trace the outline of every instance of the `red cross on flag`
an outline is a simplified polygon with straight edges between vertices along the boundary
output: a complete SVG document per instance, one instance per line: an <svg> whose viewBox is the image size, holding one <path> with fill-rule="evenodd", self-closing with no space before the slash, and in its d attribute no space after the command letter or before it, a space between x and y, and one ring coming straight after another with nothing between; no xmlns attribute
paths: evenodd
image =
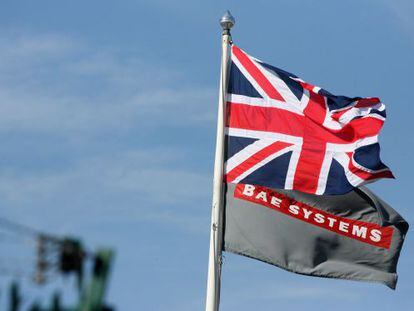
<svg viewBox="0 0 414 311"><path fill-rule="evenodd" d="M305 82L294 75L249 56L234 44L231 48L231 59L227 97L227 121L226 125L227 143L227 159L225 165L225 181L231 183L240 183L260 185L273 188L292 189L315 194L341 194L350 192L353 188L381 178L393 178L391 171L380 161L379 152L378 135L385 120L385 105L377 98L370 98L335 96L323 89Z"/></svg>

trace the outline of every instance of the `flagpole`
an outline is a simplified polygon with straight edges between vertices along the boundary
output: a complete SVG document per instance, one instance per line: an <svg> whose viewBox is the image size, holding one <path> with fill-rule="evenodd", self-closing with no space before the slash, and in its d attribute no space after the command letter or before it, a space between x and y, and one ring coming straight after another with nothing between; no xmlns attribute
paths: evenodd
<svg viewBox="0 0 414 311"><path fill-rule="evenodd" d="M230 56L230 47L231 39L230 30L235 23L234 17L227 11L220 20L220 24L223 30L222 35L222 51L219 99L216 144L214 172L213 187L212 212L211 220L210 243L207 286L206 303L206 311L218 311L219 307L221 278L222 252L223 220L223 177L224 155L224 134L225 112L226 94L228 78L228 64Z"/></svg>

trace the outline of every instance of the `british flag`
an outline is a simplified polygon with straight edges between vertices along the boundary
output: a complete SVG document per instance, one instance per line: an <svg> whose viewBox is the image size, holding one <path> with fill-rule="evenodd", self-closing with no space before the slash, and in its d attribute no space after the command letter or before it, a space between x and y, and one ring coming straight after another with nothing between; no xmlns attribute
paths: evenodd
<svg viewBox="0 0 414 311"><path fill-rule="evenodd" d="M385 107L378 98L368 98L336 96L319 87L309 84L294 75L263 62L249 55L236 46L232 44L226 105L227 109L226 131L227 139L225 173L225 182L253 184L274 188L291 189L317 194L341 194L351 191L353 188L380 178L393 178L391 171L380 161L379 152L378 135L386 118Z"/></svg>

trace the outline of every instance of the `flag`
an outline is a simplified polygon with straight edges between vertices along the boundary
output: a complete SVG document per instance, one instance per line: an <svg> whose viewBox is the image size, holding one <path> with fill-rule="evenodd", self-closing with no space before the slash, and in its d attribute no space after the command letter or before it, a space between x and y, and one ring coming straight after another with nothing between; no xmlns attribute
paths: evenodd
<svg viewBox="0 0 414 311"><path fill-rule="evenodd" d="M321 196L289 190L277 190L261 186L240 183L234 184L229 183L227 187L225 202L224 241L224 250L256 259L296 273L314 276L366 281L381 282L394 289L397 281L396 267L400 252L408 226L407 222L386 203L365 187L357 188L343 195L331 195Z"/></svg>
<svg viewBox="0 0 414 311"><path fill-rule="evenodd" d="M305 82L294 75L253 58L236 46L232 44L227 95L227 114L226 129L227 141L225 171L224 178L226 182L254 184L272 188L297 190L308 193L321 194L343 194L350 191L354 188L381 178L393 178L391 171L380 161L379 152L378 136L386 117L385 105L377 98L369 98L336 96L321 88Z"/></svg>

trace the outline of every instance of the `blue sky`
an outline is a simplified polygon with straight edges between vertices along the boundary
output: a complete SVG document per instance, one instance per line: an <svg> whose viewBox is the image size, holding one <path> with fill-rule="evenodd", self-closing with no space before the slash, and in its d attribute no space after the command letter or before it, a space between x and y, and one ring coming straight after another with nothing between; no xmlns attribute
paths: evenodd
<svg viewBox="0 0 414 311"><path fill-rule="evenodd" d="M369 186L413 224L414 216L411 192L413 139L412 72L414 68L414 3L408 0L294 1L166 1L162 0L122 1L27 1L3 0L0 6L0 195L0 215L53 233L79 235L92 249L102 245L115 246L117 254L108 297L120 310L202 310L204 305L207 265L214 148L220 54L220 28L217 20L229 8L237 20L232 32L234 42L252 55L295 74L334 93L352 96L379 96L387 106L388 118L381 136L382 158L392 169L398 179L381 181ZM222 310L304 310L372 310L411 309L413 304L414 252L413 233L410 228L399 264L399 284L395 292L381 285L299 276L253 260L227 253L223 270ZM3 257L15 255L4 243L0 250ZM56 281L60 287L72 289L72 282ZM31 293L42 297L42 291ZM73 297L64 297L69 303Z"/></svg>

